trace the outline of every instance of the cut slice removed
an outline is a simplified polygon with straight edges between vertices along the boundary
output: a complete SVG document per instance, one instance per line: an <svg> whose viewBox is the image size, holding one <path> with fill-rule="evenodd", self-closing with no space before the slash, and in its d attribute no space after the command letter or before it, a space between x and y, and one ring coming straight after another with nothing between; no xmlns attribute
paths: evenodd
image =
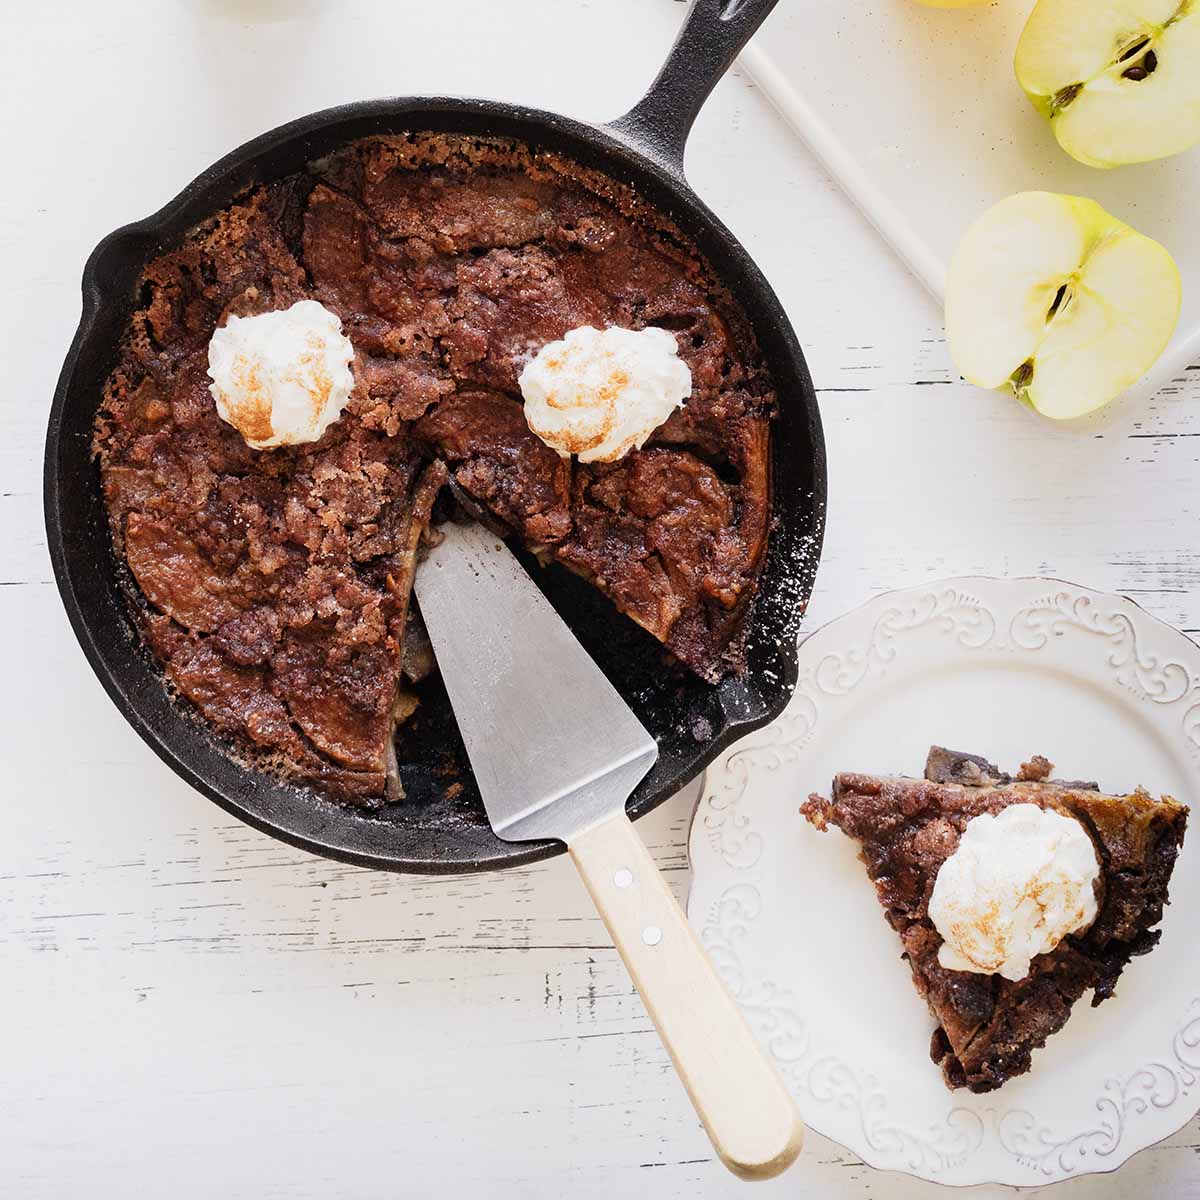
<svg viewBox="0 0 1200 1200"><path fill-rule="evenodd" d="M1170 797L1154 798L1140 788L1129 794L1103 794L1095 783L1051 780L1052 764L1039 756L1024 764L1016 780L979 756L932 747L923 779L844 773L835 777L829 799L814 794L800 809L819 831L834 826L855 840L885 916L898 936L917 991L926 1001L935 1025L929 1051L949 1087L987 1093L1030 1069L1034 1053L1065 1024L1074 1005L1090 990L1093 1007L1110 998L1131 959L1148 953L1157 946L1170 880L1185 834L1189 810ZM1033 805L1078 823L1092 841L1101 873L1095 884L1098 909L1094 920L1032 959L1026 977L1013 981L1002 975L947 968L940 963L942 936L930 915L930 902L939 873L976 817L997 815L1013 805ZM1176 944L1173 952L1186 955L1189 947ZM1124 1019L1136 1019L1137 1013L1127 1008Z"/></svg>

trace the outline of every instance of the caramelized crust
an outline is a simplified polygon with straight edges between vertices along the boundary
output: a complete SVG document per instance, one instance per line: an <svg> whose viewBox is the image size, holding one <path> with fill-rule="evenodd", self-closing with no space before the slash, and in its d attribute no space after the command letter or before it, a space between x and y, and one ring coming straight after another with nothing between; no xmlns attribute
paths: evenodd
<svg viewBox="0 0 1200 1200"><path fill-rule="evenodd" d="M1024 766L1016 782L982 758L932 748L923 780L844 773L834 779L831 800L813 795L800 810L820 830L833 824L855 840L888 921L900 936L917 991L925 998L938 1025L932 1037L931 1056L942 1068L947 1085L986 1093L1030 1068L1032 1053L1065 1023L1075 1002L1091 988L1093 1006L1110 997L1128 960L1156 946L1170 878L1186 827L1188 809L1167 796L1157 801L1141 789L1127 796L1105 796L1092 784L1048 781L1052 765L1040 756ZM1035 958L1029 975L1016 983L995 975L947 970L937 962L942 939L929 917L928 906L940 865L953 853L968 822L978 814L994 814L1015 803L1032 803L1078 819L1093 839L1101 868L1098 918L1088 929L1064 939L1052 952Z"/></svg>
<svg viewBox="0 0 1200 1200"><path fill-rule="evenodd" d="M769 512L769 424L774 398L749 327L685 238L625 189L570 162L510 144L452 136L415 135L363 140L298 175L253 191L148 266L121 360L107 383L95 433L114 544L129 570L128 589L147 641L175 687L213 727L290 772L345 797L377 801L397 793L391 733L416 702L403 688L408 607L417 554L438 490L447 483L540 555L584 576L695 672L712 682L743 666L742 629L766 547ZM642 450L606 467L561 458L530 433L516 379L539 346L582 324L669 328L693 376L693 395ZM283 308L309 297L337 312L355 349L355 389L345 413L316 444L256 452L217 417L206 378L208 340L226 317Z"/></svg>

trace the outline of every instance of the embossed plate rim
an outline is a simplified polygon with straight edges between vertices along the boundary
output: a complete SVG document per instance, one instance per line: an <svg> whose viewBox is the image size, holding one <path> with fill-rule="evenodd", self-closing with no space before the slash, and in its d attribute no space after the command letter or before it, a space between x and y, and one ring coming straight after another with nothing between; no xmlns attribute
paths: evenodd
<svg viewBox="0 0 1200 1200"><path fill-rule="evenodd" d="M812 1127L846 1146L870 1165L953 1186L988 1184L1042 1186L1079 1175L1112 1172L1139 1151L1181 1129L1200 1107L1200 969L1182 979L1191 998L1168 1029L1159 1020L1136 1036L1146 1041L1145 1063L1104 1080L1078 1133L1061 1136L1063 1113L1056 1110L1041 1122L1029 1111L1002 1104L1006 1092L993 1093L988 1111L958 1104L950 1092L938 1122L918 1128L889 1117L888 1100L870 1074L823 1050L779 982L766 977L753 955L754 924L765 902L754 885L754 869L763 852L765 826L739 807L756 770L783 771L820 735L821 703L851 706L855 689L903 672L904 634L934 639L943 655L949 646L965 659L978 652L989 666L1005 655L1018 663L1034 652L1089 684L1122 689L1157 733L1168 739L1190 781L1200 777L1200 646L1128 598L1050 577L993 578L972 575L880 594L800 639L800 673L794 698L780 718L726 750L707 771L688 837L692 877L688 906L690 919L792 1086ZM766 817L800 821L798 814L775 808Z"/></svg>

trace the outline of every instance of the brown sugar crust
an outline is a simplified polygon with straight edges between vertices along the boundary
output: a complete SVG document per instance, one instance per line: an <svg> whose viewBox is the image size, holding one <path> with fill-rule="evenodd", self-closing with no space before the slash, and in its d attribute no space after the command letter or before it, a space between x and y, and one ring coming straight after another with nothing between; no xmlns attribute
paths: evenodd
<svg viewBox="0 0 1200 1200"><path fill-rule="evenodd" d="M686 239L630 191L569 161L500 141L418 134L362 140L299 174L250 192L147 267L127 339L105 388L95 439L112 533L141 630L174 688L214 727L257 757L343 797L375 802L396 791L391 732L416 703L403 684L408 602L420 541L443 483L538 553L584 576L692 670L711 682L743 666L742 630L766 548L769 519L769 425L775 397L748 324ZM586 465L557 456L525 424L517 375L536 349L582 324L672 330L694 380L692 395L644 447L615 463ZM355 387L346 410L317 443L257 452L217 416L206 373L208 341L227 317L284 308L314 298L338 314L355 349Z"/></svg>
<svg viewBox="0 0 1200 1200"><path fill-rule="evenodd" d="M1157 801L1141 789L1127 796L1105 796L1091 785L1050 781L1051 764L1039 756L1024 773L1036 778L1014 782L984 759L933 748L924 780L843 773L834 779L831 799L813 796L800 809L819 830L834 825L859 842L861 856L889 921L901 939L917 990L926 1000L937 1023L930 1055L942 1068L947 1085L985 1093L1029 1069L1032 1053L1066 1022L1073 1004L1091 988L1094 1006L1111 996L1126 962L1156 946L1171 873L1185 833L1188 809L1167 796ZM1030 975L1016 983L995 975L945 970L937 959L942 940L927 913L938 869L955 850L968 821L983 813L993 814L1014 803L1031 803L1078 819L1093 839L1101 868L1097 920L1086 930L1066 938L1051 952L1034 959Z"/></svg>

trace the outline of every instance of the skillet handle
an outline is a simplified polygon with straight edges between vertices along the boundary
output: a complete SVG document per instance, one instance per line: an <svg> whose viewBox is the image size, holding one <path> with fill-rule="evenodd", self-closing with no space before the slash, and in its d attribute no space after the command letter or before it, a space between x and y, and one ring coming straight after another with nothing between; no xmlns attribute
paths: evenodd
<svg viewBox="0 0 1200 1200"><path fill-rule="evenodd" d="M635 143L644 151L682 178L685 144L695 118L710 92L748 41L775 6L778 0L693 0L679 34L661 70L643 98L629 112L610 123L609 127Z"/></svg>
<svg viewBox="0 0 1200 1200"><path fill-rule="evenodd" d="M568 840L568 850L633 980L718 1155L729 1169L743 1179L766 1179L782 1173L801 1151L804 1126L782 1079L754 1037L667 886L656 865L623 809Z"/></svg>

